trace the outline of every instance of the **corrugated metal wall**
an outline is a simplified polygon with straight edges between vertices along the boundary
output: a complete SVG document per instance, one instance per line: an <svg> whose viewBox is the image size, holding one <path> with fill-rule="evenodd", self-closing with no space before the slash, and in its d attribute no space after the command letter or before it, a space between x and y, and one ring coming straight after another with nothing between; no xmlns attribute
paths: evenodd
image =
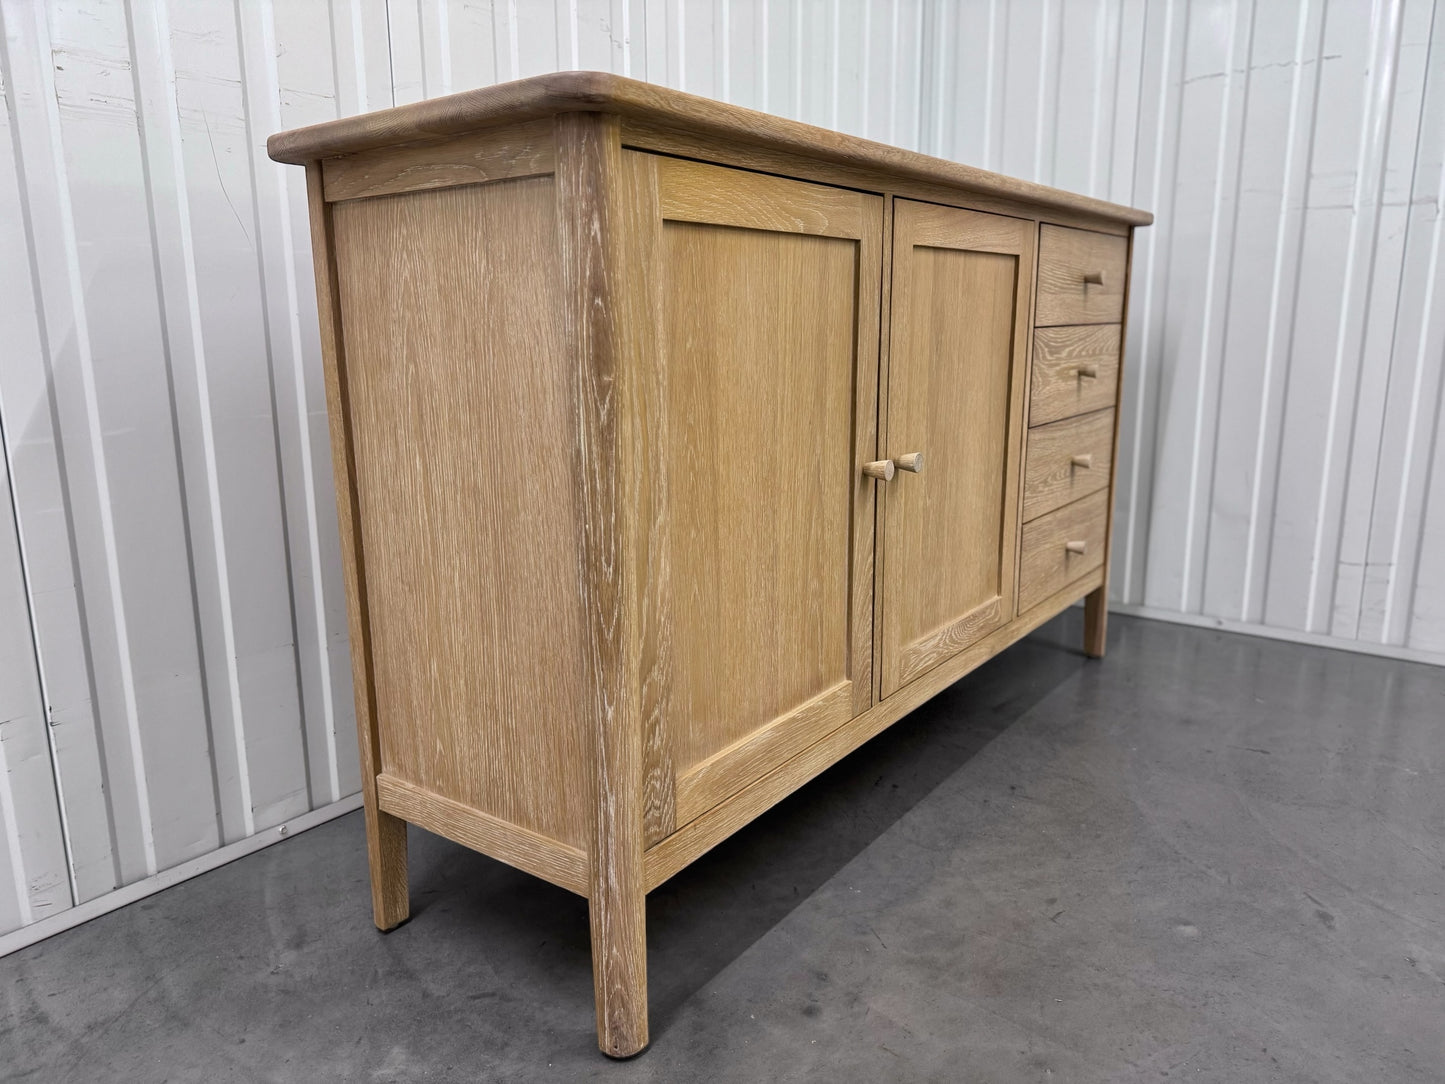
<svg viewBox="0 0 1445 1084"><path fill-rule="evenodd" d="M1154 210L1159 222L1141 234L1132 302L1114 585L1123 603L1160 614L1445 661L1445 443L1441 438L1445 300L1440 270L1445 189L1445 0L1358 0L321 0L1 0L6 133L0 148L0 400L6 466L0 524L0 932L108 901L235 851L266 829L351 807L357 779L348 663L301 173L266 160L263 139L275 130L562 67L610 70Z"/></svg>

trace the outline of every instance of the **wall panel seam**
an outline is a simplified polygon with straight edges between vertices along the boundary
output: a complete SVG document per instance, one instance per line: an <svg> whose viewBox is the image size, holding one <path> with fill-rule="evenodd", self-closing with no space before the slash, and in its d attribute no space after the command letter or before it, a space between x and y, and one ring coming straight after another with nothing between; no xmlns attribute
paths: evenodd
<svg viewBox="0 0 1445 1084"><path fill-rule="evenodd" d="M1383 178L1378 178L1367 199L1364 181L1369 165L1369 152L1375 137L1380 140L1379 169L1383 174L1393 102L1401 0L1384 0L1395 15L1386 31L1389 60L1379 57L1381 28L1372 17L1368 75L1383 67L1384 71L1379 80L1367 79L1355 174L1353 209L1346 252L1345 274L1332 371L1325 441L1322 457L1304 627L1314 632L1320 593L1328 592L1327 624L1331 625L1336 579L1332 568L1328 588L1321 587L1326 527L1329 516L1331 482L1342 410L1341 395L1355 281L1360 225L1367 202L1371 204L1371 247L1365 257L1365 292L1359 337L1363 348L1368 322L1368 285L1373 276L1375 245L1378 239L1379 212L1383 196ZM1335 557L1337 561L1347 502L1348 470L1340 482L1339 510L1335 520ZM1347 451L1352 451L1355 415L1350 410L1348 428L1343 444ZM1379 114L1381 98L1387 102L1383 119Z"/></svg>
<svg viewBox="0 0 1445 1084"><path fill-rule="evenodd" d="M1402 543L1406 533L1405 520L1410 501L1409 478L1415 461L1411 453L1416 446L1424 378L1428 363L1431 324L1436 315L1435 300L1445 221L1445 145L1441 146L1440 170L1435 195L1435 221L1431 229L1430 256L1426 278L1408 425L1405 441L1404 471L1393 527L1392 548L1381 628L1381 643L1389 643L1398 592L1403 579L1401 575ZM1428 509L1427 505L1436 435L1445 400L1439 400L1430 425L1430 436L1424 461L1425 477L1416 539L1412 555L1408 596L1412 601L1417 589L1419 564ZM1440 24L1440 3L1432 5L1421 93L1421 116L1416 128L1416 158L1418 171L1419 142L1424 134L1432 81L1431 60L1434 56L1437 28ZM1399 643L1409 644L1412 612L1407 612ZM1415 176L1412 170L1410 207L1413 207ZM1437 88L1442 75L1434 72Z"/></svg>
<svg viewBox="0 0 1445 1084"><path fill-rule="evenodd" d="M1234 64L1240 0L1232 0L1230 7L1230 28L1225 53L1225 82L1221 97L1214 183L1212 200L1197 378L1194 390L1193 426L1184 536L1184 548L1181 566L1179 610L1183 612L1191 612L1190 598L1199 500L1199 476L1201 468L1205 402L1210 366L1210 336L1215 298L1228 145L1231 133L1229 122L1235 86ZM1227 326L1228 295L1226 291L1224 320ZM1248 63L1243 76L1248 84ZM1203 600L1201 576L1201 606Z"/></svg>
<svg viewBox="0 0 1445 1084"><path fill-rule="evenodd" d="M205 482L219 588L218 595L233 728L243 727L224 534L206 368L187 189L183 163L179 160L180 136L175 99L174 72L169 53L169 29L163 4L150 9L162 87L167 91L168 127L174 153L169 163L175 179L175 210L180 236L178 240L185 275L186 307L198 392ZM148 222L172 441L177 473L195 645L199 666L202 715L207 738L217 838L225 841L221 788L214 751L216 738L206 663L206 651L201 618L191 508L187 496L187 470L182 449L170 308L161 269L161 248L147 106L142 81L145 71L133 3L126 3L126 17L137 128ZM255 831L250 815L250 785L243 758L238 764L245 834ZM235 735L238 752L244 747L243 735Z"/></svg>

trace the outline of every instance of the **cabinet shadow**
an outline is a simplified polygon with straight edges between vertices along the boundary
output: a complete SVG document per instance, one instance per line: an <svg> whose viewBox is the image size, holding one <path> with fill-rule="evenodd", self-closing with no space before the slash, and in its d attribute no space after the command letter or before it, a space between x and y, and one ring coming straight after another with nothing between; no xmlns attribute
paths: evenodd
<svg viewBox="0 0 1445 1084"><path fill-rule="evenodd" d="M1082 655L1082 611L1071 608L965 677L859 748L693 863L647 896L650 1031L655 1042L690 998L1016 721L1090 662ZM594 1016L586 900L442 839L411 828L412 925L429 912L439 913L458 954L469 955L482 948L495 965L527 984L532 1002L558 1026L590 1034Z"/></svg>

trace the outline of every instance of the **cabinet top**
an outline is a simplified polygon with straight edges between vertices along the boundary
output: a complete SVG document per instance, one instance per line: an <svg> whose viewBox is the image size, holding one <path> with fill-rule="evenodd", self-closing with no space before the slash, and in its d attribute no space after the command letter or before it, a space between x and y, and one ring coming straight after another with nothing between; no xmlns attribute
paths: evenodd
<svg viewBox="0 0 1445 1084"><path fill-rule="evenodd" d="M569 71L533 77L273 134L266 143L269 156L276 161L299 164L389 145L434 142L489 127L569 112L615 113L624 119L725 138L746 145L803 155L817 160L876 171L1139 226L1151 224L1153 217L1149 212L1005 176L996 173L667 88L603 72Z"/></svg>

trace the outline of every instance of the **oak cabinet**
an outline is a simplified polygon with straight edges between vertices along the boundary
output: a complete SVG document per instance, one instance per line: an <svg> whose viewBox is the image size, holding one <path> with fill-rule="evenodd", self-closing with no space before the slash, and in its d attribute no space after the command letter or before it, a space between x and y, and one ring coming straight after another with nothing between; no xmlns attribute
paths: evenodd
<svg viewBox="0 0 1445 1084"><path fill-rule="evenodd" d="M406 827L415 823L588 898L600 1047L622 1057L647 1045L645 894L838 759L1068 605L1086 599L1086 652L1103 654L1108 537L1130 236L1148 214L615 77L565 72L272 136L271 157L306 165L351 642L374 919L385 930L407 919Z"/></svg>

